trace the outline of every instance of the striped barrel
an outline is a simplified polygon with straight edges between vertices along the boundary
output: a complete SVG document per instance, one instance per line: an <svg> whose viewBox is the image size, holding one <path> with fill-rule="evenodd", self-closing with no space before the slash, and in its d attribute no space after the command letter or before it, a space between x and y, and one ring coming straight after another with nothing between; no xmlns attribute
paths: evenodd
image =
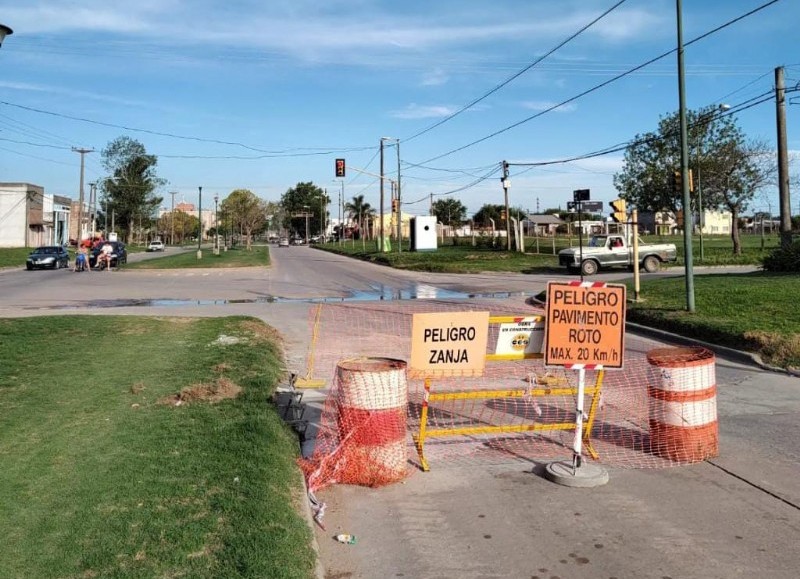
<svg viewBox="0 0 800 579"><path fill-rule="evenodd" d="M344 460L343 469L337 477L342 482L372 486L378 486L402 480L407 475L408 463L406 444L406 424L408 393L405 361L387 358L355 358L341 361L337 366L338 393L337 398L339 433Z"/></svg>
<svg viewBox="0 0 800 579"><path fill-rule="evenodd" d="M718 455L718 427L716 397L715 356L712 351L701 347L656 348L647 353L648 362L658 373L654 384L648 386L650 445L653 454L675 461L686 463L699 462Z"/></svg>

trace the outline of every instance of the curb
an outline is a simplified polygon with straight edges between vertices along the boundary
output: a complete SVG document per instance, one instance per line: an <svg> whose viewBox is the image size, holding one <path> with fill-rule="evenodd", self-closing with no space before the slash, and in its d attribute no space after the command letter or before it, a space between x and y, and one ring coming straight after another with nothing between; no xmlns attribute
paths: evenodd
<svg viewBox="0 0 800 579"><path fill-rule="evenodd" d="M311 534L311 545L315 555L314 576L318 579L325 579L325 571L322 565L320 554L319 544L317 540L315 525L309 499L309 491L305 477L301 474L303 494L301 499L303 504L303 512L309 527Z"/></svg>

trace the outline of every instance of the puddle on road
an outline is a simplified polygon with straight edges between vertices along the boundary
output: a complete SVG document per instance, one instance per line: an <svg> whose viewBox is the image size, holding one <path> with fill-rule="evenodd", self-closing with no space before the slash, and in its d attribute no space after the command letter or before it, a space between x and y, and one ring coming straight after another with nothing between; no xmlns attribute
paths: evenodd
<svg viewBox="0 0 800 579"><path fill-rule="evenodd" d="M348 297L288 298L276 296L264 296L246 299L206 300L158 299L126 299L92 300L80 305L70 305L52 306L48 308L27 308L29 309L94 309L134 307L173 307L210 306L240 304L301 303L335 303L359 301L371 301L422 300L495 298L503 299L528 295L524 292L503 292L471 293L449 290L424 284L420 284L404 289L376 286L369 290L352 291Z"/></svg>

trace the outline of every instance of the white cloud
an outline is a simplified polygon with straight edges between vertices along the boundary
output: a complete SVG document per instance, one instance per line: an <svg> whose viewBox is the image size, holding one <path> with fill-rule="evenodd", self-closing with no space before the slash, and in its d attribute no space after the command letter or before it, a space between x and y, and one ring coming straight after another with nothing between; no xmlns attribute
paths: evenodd
<svg viewBox="0 0 800 579"><path fill-rule="evenodd" d="M558 103L547 101L526 101L521 104L524 108L537 111L543 111L552 109L552 112L564 113L576 111L577 107L575 103L568 103L557 107L553 109Z"/></svg>
<svg viewBox="0 0 800 579"><path fill-rule="evenodd" d="M440 118L448 116L454 113L457 109L457 107L441 105L437 105L421 106L413 103L408 105L405 109L393 111L390 113L392 117L402 119L413 119Z"/></svg>
<svg viewBox="0 0 800 579"><path fill-rule="evenodd" d="M449 75L444 72L441 68L437 68L424 74L422 80L422 86L436 86L443 85L447 83L449 79Z"/></svg>
<svg viewBox="0 0 800 579"><path fill-rule="evenodd" d="M331 1L323 7L317 1L305 0L258 2L246 0L233 0L223 4L200 0L143 0L135 2L104 0L85 0L76 8L74 0L30 0L25 4L3 7L4 19L21 34L71 34L70 42L91 42L91 37L79 38L84 31L127 35L134 38L144 52L164 45L202 47L206 55L224 47L239 52L257 50L262 59L275 59L288 55L308 62L325 61L335 58L340 62L379 63L387 55L412 58L415 62L434 51L440 58L443 51L495 46L499 43L529 42L533 39L546 43L561 39L591 21L600 11L586 10L583 4L568 5L543 1L520 4L501 0L491 6L464 7L450 2L417 3L400 12L392 2ZM654 15L642 9L627 10L619 9L586 32L597 38L615 41L646 35L659 22ZM424 84L435 84L445 78L444 72L435 71ZM516 14L514 18L498 18L503 12Z"/></svg>

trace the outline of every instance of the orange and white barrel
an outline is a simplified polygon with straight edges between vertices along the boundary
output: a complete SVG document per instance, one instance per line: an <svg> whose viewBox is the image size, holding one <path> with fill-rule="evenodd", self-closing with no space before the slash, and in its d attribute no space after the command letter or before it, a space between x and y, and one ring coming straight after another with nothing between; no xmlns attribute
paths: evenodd
<svg viewBox="0 0 800 579"><path fill-rule="evenodd" d="M408 390L405 361L387 358L355 358L341 361L337 366L337 402L339 414L340 445L344 459L343 470L337 477L340 482L374 486L400 481L407 476L408 462L406 443L406 426Z"/></svg>
<svg viewBox="0 0 800 579"><path fill-rule="evenodd" d="M650 441L651 450L654 454L674 461L686 463L699 462L719 455L719 442L716 397L715 359L714 352L702 347L673 347L650 350L647 355L648 363L658 371L654 383L648 386Z"/></svg>

